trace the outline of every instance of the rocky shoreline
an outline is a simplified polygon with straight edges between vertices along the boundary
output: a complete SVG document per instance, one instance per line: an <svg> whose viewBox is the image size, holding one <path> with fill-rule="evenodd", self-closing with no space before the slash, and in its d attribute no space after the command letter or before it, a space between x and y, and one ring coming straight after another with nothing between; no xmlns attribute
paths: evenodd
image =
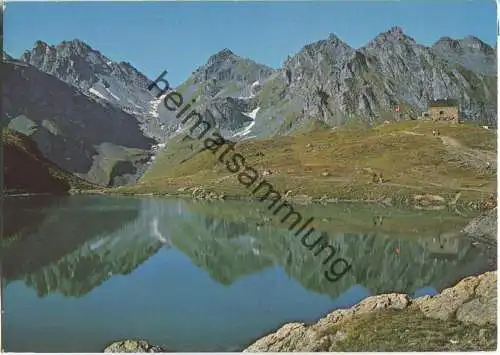
<svg viewBox="0 0 500 355"><path fill-rule="evenodd" d="M440 210L461 208L473 211L482 211L496 206L496 199L492 206L492 196L486 200L460 200L457 198L447 199L442 196L429 194L406 196L381 196L377 198L363 199L365 198L338 198L329 196L313 197L306 194L300 194L294 195L292 191L287 191L282 200L293 204L302 205L319 204L323 205L339 203L357 203L376 204L389 207L391 206L412 207L421 210ZM116 189L106 190L75 190L71 191L71 195L105 195L153 197L166 197L205 201L209 202L216 201L232 200L254 202L261 202L260 198L251 196L232 195L211 191L201 187L190 188L182 188L175 191L167 192L161 192L141 193L125 191L121 191Z"/></svg>
<svg viewBox="0 0 500 355"><path fill-rule="evenodd" d="M392 332L412 332L411 322L415 320L425 323L427 318L437 320L437 323L431 322L434 333L441 327L454 326L463 327L470 331L477 331L477 347L471 346L476 350L496 349L497 272L493 271L476 276L467 277L454 286L432 297L426 296L411 300L407 294L388 294L369 297L353 307L334 311L312 325L306 325L302 323L292 323L286 324L276 331L258 340L245 349L244 352L337 351L346 349L344 346L363 339L350 323L357 323L361 321L367 324L371 321L375 332L383 332L382 328L393 327ZM386 350L426 351L451 350L455 344L457 350L472 349L466 344L462 344L465 348L460 347L461 339L455 339L454 334L448 334L444 328L440 344L429 344L421 343L417 348L411 344L391 344L390 341L395 339L386 339ZM347 347L347 351L379 351L385 348L372 340L353 349ZM408 324L392 323L391 318L403 315ZM385 322L378 322L379 318L374 316L377 312L387 312ZM482 342L481 333L483 337L494 328L495 334Z"/></svg>

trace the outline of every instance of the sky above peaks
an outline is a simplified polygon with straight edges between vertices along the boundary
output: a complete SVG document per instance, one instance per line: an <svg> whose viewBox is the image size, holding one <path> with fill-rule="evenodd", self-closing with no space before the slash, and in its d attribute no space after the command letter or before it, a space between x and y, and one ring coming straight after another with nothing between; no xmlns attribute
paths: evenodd
<svg viewBox="0 0 500 355"><path fill-rule="evenodd" d="M326 38L331 32L356 49L366 44L380 33L388 30L394 26L401 26L405 33L423 45L430 45L443 36L448 36L456 39L474 35L492 46L496 46L497 29L496 14L496 2L487 0L453 1L436 0L432 1L340 2L106 2L9 2L4 13L4 51L18 59L24 50L32 48L36 40L42 40L54 46L64 40L80 39L112 60L129 62L151 79L155 79L164 69L168 70L168 80L173 87L183 81L212 55L224 48L228 48L236 54L275 68L280 67L288 55L296 54L304 45Z"/></svg>

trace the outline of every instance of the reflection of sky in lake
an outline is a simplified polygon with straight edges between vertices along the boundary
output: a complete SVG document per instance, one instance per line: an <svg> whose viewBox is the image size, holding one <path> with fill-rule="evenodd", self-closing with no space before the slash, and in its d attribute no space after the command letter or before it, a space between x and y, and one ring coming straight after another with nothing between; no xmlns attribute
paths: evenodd
<svg viewBox="0 0 500 355"><path fill-rule="evenodd" d="M439 293L435 288L428 286L429 287L424 287L416 290L411 296L412 298L416 298L428 295L431 296L435 295L438 293Z"/></svg>
<svg viewBox="0 0 500 355"><path fill-rule="evenodd" d="M340 295L334 300L333 304L333 308L348 308L358 303L367 297L372 296L369 290L361 285L354 285Z"/></svg>

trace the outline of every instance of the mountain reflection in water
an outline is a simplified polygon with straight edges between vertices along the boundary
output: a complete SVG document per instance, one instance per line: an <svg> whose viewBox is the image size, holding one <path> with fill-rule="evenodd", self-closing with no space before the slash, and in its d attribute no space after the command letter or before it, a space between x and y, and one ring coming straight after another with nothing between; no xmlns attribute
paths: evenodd
<svg viewBox="0 0 500 355"><path fill-rule="evenodd" d="M397 235L377 231L357 233L344 226L325 226L333 242L354 267L337 282L325 282L321 260L310 252L287 230L258 219L261 205L244 203L195 203L177 200L126 197L72 196L74 197L8 199L3 203L10 216L5 221L5 234L0 251L4 286L4 343L7 351L83 351L99 352L108 343L120 338L144 338L177 351L217 351L238 350L255 338L289 321L312 322L328 311L353 305L369 295L391 292L405 292L418 296L439 291L463 277L490 269L488 261L494 251L482 246L472 247L469 241L456 237L453 231L432 231L415 236ZM356 229L361 218L372 224L372 206L336 205L322 208L320 213L326 216L337 216L348 210ZM442 214L443 224L457 225L456 216ZM411 220L411 214L399 215L394 210L391 217ZM52 330L47 324L51 316L59 320ZM423 220L420 214L415 223Z"/></svg>

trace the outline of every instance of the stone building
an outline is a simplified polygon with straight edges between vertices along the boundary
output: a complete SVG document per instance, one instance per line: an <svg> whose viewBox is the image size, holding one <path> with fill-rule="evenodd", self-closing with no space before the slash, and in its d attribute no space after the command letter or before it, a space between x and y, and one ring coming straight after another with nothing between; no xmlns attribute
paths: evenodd
<svg viewBox="0 0 500 355"><path fill-rule="evenodd" d="M423 115L423 119L429 119L435 121L446 121L452 123L459 123L459 104L457 100L448 99L436 100L429 102L429 107L427 111Z"/></svg>

